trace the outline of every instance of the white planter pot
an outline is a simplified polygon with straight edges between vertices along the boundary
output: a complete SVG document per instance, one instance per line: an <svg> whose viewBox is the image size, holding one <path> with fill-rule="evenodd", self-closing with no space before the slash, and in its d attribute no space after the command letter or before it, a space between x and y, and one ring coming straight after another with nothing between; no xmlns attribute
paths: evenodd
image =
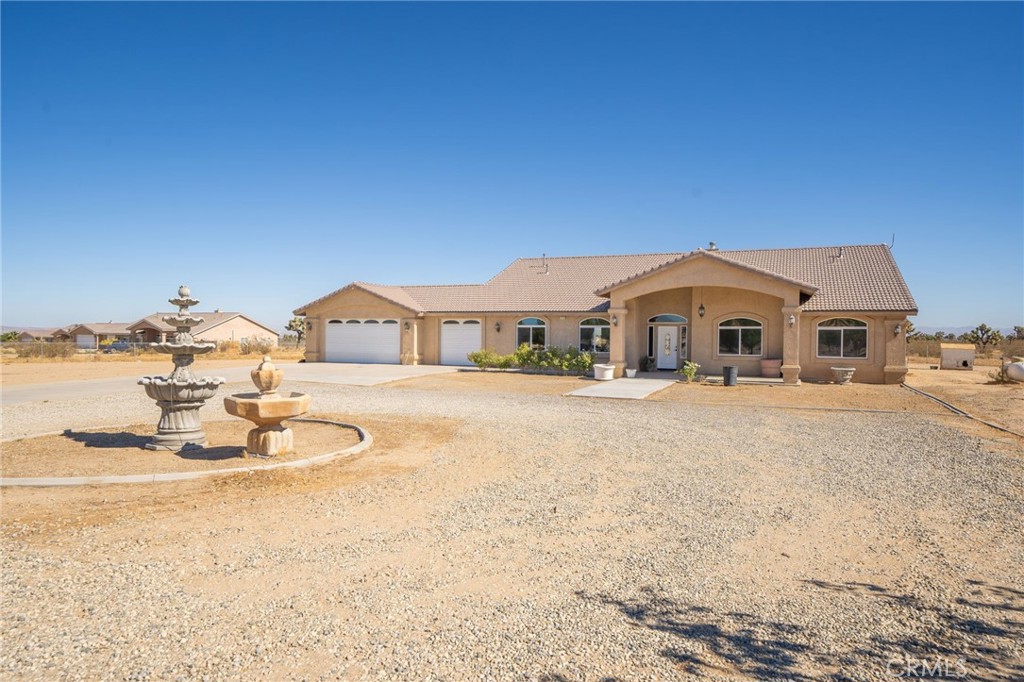
<svg viewBox="0 0 1024 682"><path fill-rule="evenodd" d="M596 364L592 367L594 368L594 376L596 380L601 381L613 380L614 376L615 365L609 364Z"/></svg>
<svg viewBox="0 0 1024 682"><path fill-rule="evenodd" d="M628 367L625 371L625 374L627 378L635 378L637 373L637 369L628 369Z"/></svg>

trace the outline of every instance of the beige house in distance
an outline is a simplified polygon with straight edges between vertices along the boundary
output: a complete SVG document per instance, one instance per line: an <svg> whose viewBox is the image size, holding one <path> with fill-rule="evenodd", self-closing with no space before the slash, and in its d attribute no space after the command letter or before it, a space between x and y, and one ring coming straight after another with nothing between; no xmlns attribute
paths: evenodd
<svg viewBox="0 0 1024 682"><path fill-rule="evenodd" d="M467 353L484 347L506 355L524 342L540 346L575 346L595 353L597 361L615 364L615 376L638 366L642 357L652 357L658 369L675 370L687 359L699 363L704 374L721 373L723 366L738 366L740 376L761 376L761 360L781 360L781 374L786 383L832 379L831 367L854 367L854 381L873 383L901 383L906 373L906 317L917 314L917 306L887 245L722 251L712 246L684 253L518 259L483 285L391 286L355 282L294 310L307 318L307 362L330 362L468 365Z"/></svg>
<svg viewBox="0 0 1024 682"><path fill-rule="evenodd" d="M198 340L213 342L228 341L240 342L247 339L268 339L276 347L280 336L278 332L238 312L224 312L217 310L211 312L191 312L192 315L203 318L203 322L192 329L193 336ZM162 320L167 316L173 316L175 312L157 312L128 325L128 329L132 335L133 340L139 342L161 342L174 335L176 329Z"/></svg>
<svg viewBox="0 0 1024 682"><path fill-rule="evenodd" d="M107 323L83 323L75 324L54 333L54 340L74 342L78 349L98 349L102 343L117 341L130 341L130 333L128 329L128 323L122 322L109 322Z"/></svg>

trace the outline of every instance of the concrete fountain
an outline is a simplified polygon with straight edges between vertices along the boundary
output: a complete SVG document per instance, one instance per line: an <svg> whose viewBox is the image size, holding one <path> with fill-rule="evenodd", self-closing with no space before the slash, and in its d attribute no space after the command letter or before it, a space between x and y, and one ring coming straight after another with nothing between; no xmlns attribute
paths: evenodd
<svg viewBox="0 0 1024 682"><path fill-rule="evenodd" d="M285 397L277 392L283 378L283 371L278 369L272 364L270 356L265 356L259 366L249 374L259 393L235 394L224 398L225 410L230 414L253 422L257 426L248 432L246 452L251 455L270 456L289 454L294 451L294 438L292 430L282 425L283 420L296 417L308 411L312 400L311 395L293 392Z"/></svg>
<svg viewBox="0 0 1024 682"><path fill-rule="evenodd" d="M189 313L189 308L200 302L192 298L188 286L182 285L178 290L178 296L168 301L179 307L178 314L163 317L164 322L177 328L173 340L148 344L151 348L161 353L172 355L175 370L167 377L142 377L137 382L145 388L149 397L156 400L161 412L156 435L145 445L145 449L179 451L187 448L200 447L207 441L199 417L199 410L226 380L221 377L196 377L191 368L195 356L213 351L216 347L215 343L195 341L190 330L203 322L202 318L195 317Z"/></svg>

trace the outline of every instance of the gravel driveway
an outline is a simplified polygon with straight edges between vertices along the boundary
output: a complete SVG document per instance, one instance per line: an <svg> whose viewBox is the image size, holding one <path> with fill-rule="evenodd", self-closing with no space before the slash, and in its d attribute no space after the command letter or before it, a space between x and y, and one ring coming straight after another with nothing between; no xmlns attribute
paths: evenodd
<svg viewBox="0 0 1024 682"><path fill-rule="evenodd" d="M883 680L926 665L979 680L1024 679L1024 461L1018 444L999 447L957 430L951 419L934 415L820 411L599 400L508 393L461 394L417 389L413 383L403 387L362 388L293 385L315 394L315 410L369 425L380 445L359 458L302 473L155 487L4 491L0 674L8 679L202 680L206 679ZM4 436L155 419L155 407L142 395L15 405L3 409Z"/></svg>

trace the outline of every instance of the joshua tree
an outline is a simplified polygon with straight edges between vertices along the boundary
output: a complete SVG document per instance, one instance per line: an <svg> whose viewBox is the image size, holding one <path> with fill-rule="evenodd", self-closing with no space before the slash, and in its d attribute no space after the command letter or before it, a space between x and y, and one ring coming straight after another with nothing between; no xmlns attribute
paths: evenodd
<svg viewBox="0 0 1024 682"><path fill-rule="evenodd" d="M289 321L286 327L287 330L295 333L297 337L296 346L301 344L306 332L306 324L304 318L296 316Z"/></svg>
<svg viewBox="0 0 1024 682"><path fill-rule="evenodd" d="M963 336L967 342L981 346L983 352L989 344L996 343L1002 340L1003 336L998 330L992 329L983 323Z"/></svg>
<svg viewBox="0 0 1024 682"><path fill-rule="evenodd" d="M1014 326L1014 339L1020 341L1024 341L1024 326Z"/></svg>

